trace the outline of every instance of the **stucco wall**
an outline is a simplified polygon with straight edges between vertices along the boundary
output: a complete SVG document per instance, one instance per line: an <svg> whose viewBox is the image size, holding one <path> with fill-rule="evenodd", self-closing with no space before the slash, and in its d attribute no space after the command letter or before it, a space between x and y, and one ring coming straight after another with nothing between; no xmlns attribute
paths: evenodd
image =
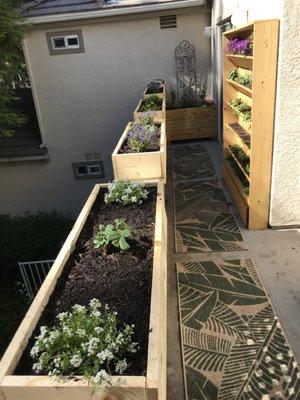
<svg viewBox="0 0 300 400"><path fill-rule="evenodd" d="M176 46L184 39L188 40L196 46L197 56L197 66L199 75L210 78L210 41L202 36L204 27L210 24L210 14L197 7L187 10L173 10L168 13L177 15L177 29L160 29L159 14L143 18L111 22L103 21L97 23L73 25L70 29L82 29L86 53L50 56L45 33L67 28L60 23L60 27L34 30L26 40L26 46L41 119L44 142L49 149L50 161L46 163L5 164L0 166L1 187L6 189L0 193L0 212L21 213L26 210L34 211L41 210L48 211L54 209L63 212L77 212L96 180L74 180L71 163L85 161L89 153L100 153L105 166L107 180L111 178L111 169L110 156L127 121L131 120L133 111L147 83L158 77L171 81L176 78L174 52Z"/></svg>
<svg viewBox="0 0 300 400"><path fill-rule="evenodd" d="M299 2L292 0L270 0L266 1L254 0L214 0L212 15L212 25L214 29L212 41L213 94L217 99L218 85L216 78L217 65L220 61L215 45L218 39L216 23L239 11L248 11L243 22L245 23L260 19L268 19L277 18L281 20L279 51L277 89L277 97L274 138L274 149L271 192L270 218L269 222L272 227L300 226L300 117L299 113L300 99L300 45L299 22Z"/></svg>

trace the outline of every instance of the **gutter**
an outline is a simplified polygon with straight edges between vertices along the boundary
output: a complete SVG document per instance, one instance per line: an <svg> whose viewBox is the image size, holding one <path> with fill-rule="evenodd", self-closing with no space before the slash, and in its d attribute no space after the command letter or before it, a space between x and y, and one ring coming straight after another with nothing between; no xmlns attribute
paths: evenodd
<svg viewBox="0 0 300 400"><path fill-rule="evenodd" d="M25 20L31 24L39 24L56 22L81 20L88 19L116 16L131 14L135 14L149 12L168 10L174 9L185 8L196 6L205 6L206 2L205 0L185 0L183 1L175 1L163 3L159 3L143 5L123 7L118 7L107 9L103 9L92 11L86 11L78 13L69 13L48 15L33 17L27 17Z"/></svg>

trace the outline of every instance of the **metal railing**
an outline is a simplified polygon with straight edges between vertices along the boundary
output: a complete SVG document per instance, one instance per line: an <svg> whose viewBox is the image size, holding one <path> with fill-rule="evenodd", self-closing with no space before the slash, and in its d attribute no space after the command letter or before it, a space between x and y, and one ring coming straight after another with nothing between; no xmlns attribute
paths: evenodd
<svg viewBox="0 0 300 400"><path fill-rule="evenodd" d="M23 279L26 290L29 297L32 300L35 296L47 275L55 260L45 260L41 261L21 262L17 262Z"/></svg>

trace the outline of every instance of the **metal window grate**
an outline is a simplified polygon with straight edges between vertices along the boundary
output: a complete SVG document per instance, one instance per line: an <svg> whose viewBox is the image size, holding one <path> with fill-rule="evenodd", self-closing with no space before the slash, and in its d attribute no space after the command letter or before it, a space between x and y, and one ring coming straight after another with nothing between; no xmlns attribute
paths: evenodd
<svg viewBox="0 0 300 400"><path fill-rule="evenodd" d="M47 275L55 260L44 260L42 261L18 262L19 267L29 298L32 299L34 298L39 289Z"/></svg>
<svg viewBox="0 0 300 400"><path fill-rule="evenodd" d="M175 15L167 15L165 16L160 16L160 28L163 29L177 28L177 16Z"/></svg>

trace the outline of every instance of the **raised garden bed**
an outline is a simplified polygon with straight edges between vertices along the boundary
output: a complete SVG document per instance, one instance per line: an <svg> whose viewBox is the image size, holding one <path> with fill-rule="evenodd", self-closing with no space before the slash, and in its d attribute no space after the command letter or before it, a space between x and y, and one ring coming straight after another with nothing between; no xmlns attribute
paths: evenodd
<svg viewBox="0 0 300 400"><path fill-rule="evenodd" d="M143 95L145 97L155 94L160 97L166 97L166 84L161 82L160 84L154 85L149 84L146 88Z"/></svg>
<svg viewBox="0 0 300 400"><path fill-rule="evenodd" d="M1 398L8 400L70 400L86 400L165 399L166 381L166 248L167 242L163 184L159 181L149 183L149 195L142 205L132 204L125 207L119 204L107 205L103 201L107 186L97 184L90 195L48 275L20 326L0 363L0 388ZM86 305L92 298L96 298L118 311L120 323L136 323L134 338L139 342L140 350L129 358L129 367L126 376L111 376L111 385L106 392L100 395L93 392L93 388L81 375L73 379L56 380L48 376L34 375L31 371L32 359L29 363L29 352L38 328L43 324L51 325L59 312L65 311L75 304ZM92 244L99 224L108 224L115 218L124 218L136 232L136 243L131 243L130 252L99 252Z"/></svg>
<svg viewBox="0 0 300 400"><path fill-rule="evenodd" d="M155 95L144 96L139 102L134 112L134 120L137 121L146 116L149 115L153 116L155 122L165 122L166 114L166 98L153 94Z"/></svg>
<svg viewBox="0 0 300 400"><path fill-rule="evenodd" d="M217 110L214 104L209 106L194 107L175 109L166 109L166 129L168 140L183 140L207 138L215 139L217 136Z"/></svg>
<svg viewBox="0 0 300 400"><path fill-rule="evenodd" d="M165 123L163 122L159 124L160 128L160 137L158 143L158 148L152 151L136 152L127 152L129 151L127 143L129 133L133 124L132 122L129 122L126 127L112 155L112 160L114 175L115 179L124 179L126 178L131 180L146 179L161 179L166 180L166 142Z"/></svg>

